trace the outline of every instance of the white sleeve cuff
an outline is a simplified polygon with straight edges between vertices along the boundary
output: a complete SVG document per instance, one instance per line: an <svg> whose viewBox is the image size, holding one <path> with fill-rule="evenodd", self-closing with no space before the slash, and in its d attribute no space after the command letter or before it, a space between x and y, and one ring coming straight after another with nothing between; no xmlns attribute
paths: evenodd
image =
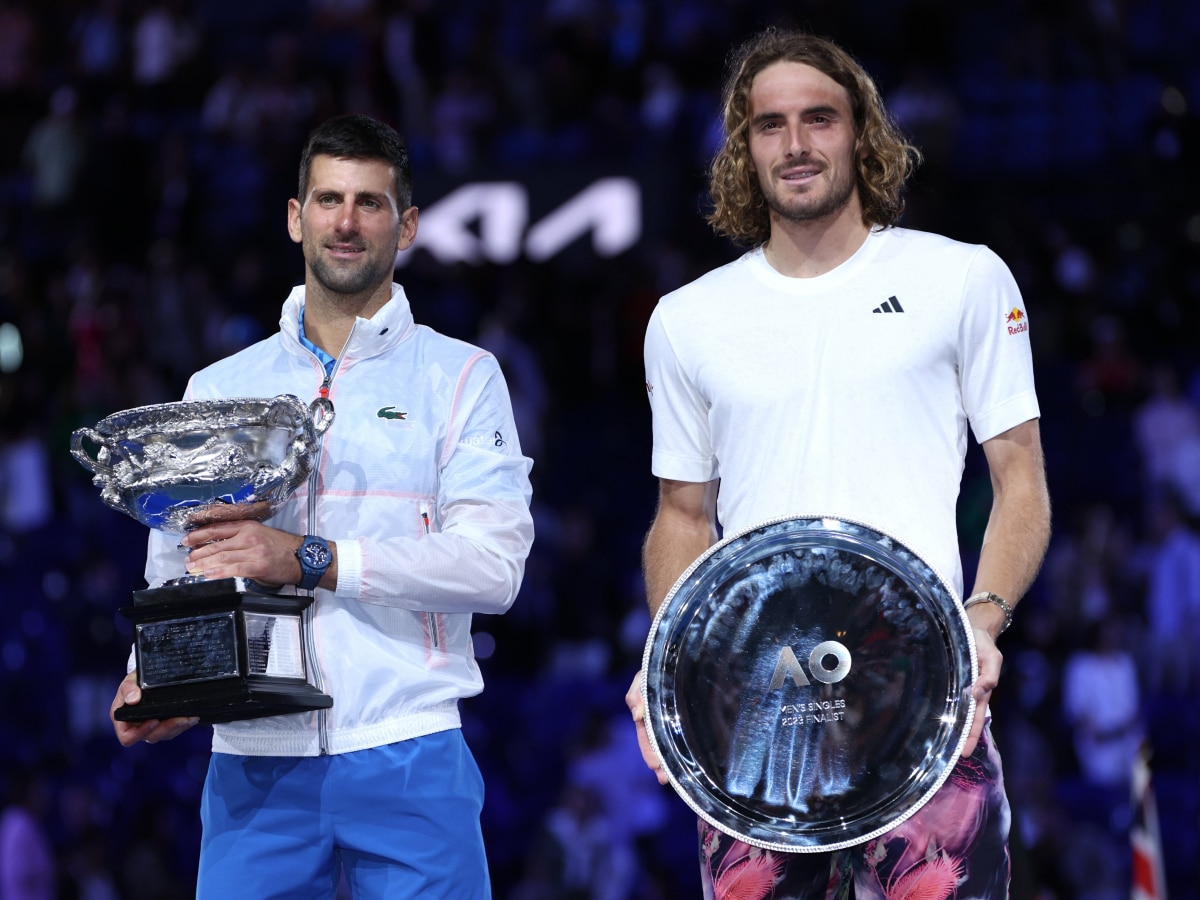
<svg viewBox="0 0 1200 900"><path fill-rule="evenodd" d="M363 563L361 546L356 539L333 541L336 547L338 569L336 594L344 596L357 598L361 590Z"/></svg>

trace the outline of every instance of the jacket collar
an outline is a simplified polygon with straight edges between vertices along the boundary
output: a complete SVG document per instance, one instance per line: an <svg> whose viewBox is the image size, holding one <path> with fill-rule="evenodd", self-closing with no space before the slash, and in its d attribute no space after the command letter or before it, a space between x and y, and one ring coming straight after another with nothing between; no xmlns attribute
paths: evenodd
<svg viewBox="0 0 1200 900"><path fill-rule="evenodd" d="M415 324L407 297L401 284L393 283L391 299L369 319L358 318L355 324L347 345L341 352L341 356L347 359L360 359L379 355L395 346L415 329ZM299 340L299 316L304 304L305 290L303 284L294 287L283 305L280 322L280 330L286 346L293 352L308 354Z"/></svg>

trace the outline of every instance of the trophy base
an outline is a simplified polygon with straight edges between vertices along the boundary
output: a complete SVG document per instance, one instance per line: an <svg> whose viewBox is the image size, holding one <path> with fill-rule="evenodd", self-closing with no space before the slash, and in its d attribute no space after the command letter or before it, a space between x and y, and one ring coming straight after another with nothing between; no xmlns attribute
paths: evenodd
<svg viewBox="0 0 1200 900"><path fill-rule="evenodd" d="M251 678L226 688L209 685L203 691L172 689L144 689L141 703L119 707L113 715L118 721L133 722L180 717L197 717L205 724L213 724L330 708L333 703L332 697L307 684L292 684L274 683Z"/></svg>
<svg viewBox="0 0 1200 900"><path fill-rule="evenodd" d="M210 724L331 708L334 700L309 683L304 613L313 601L312 596L273 594L246 578L229 578L212 581L191 581L134 592L133 605L119 611L134 624L137 675L143 698L139 704L120 707L113 714L117 720L131 722L192 716Z"/></svg>

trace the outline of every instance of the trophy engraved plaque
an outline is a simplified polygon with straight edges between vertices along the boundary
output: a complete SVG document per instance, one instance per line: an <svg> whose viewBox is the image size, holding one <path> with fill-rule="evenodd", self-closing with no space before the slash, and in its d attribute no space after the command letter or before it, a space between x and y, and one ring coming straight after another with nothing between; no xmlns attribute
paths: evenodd
<svg viewBox="0 0 1200 900"><path fill-rule="evenodd" d="M969 734L975 706L969 690L976 671L976 648L961 601L930 566L898 540L865 524L816 515L775 520L728 537L709 549L679 578L659 609L644 650L642 691L649 741L676 791L700 817L727 834L752 845L787 852L820 852L853 846L892 830L924 805L948 777Z"/></svg>
<svg viewBox="0 0 1200 900"><path fill-rule="evenodd" d="M91 473L105 503L156 530L181 533L215 521L271 517L304 481L314 465L320 437L333 421L333 404L322 398L307 406L293 395L282 395L269 399L201 400L145 406L112 414L93 427L75 430L71 437L71 454ZM276 593L246 578L207 579L184 575L159 586L133 592L132 605L119 610L133 624L135 660L142 702L118 708L114 714L122 722L186 716L213 723L329 708L333 699L310 683L305 612L314 600L308 594Z"/></svg>

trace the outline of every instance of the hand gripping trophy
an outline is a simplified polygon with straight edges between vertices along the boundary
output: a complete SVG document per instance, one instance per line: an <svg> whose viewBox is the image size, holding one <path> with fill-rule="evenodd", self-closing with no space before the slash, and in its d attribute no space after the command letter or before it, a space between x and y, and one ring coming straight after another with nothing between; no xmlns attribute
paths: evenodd
<svg viewBox="0 0 1200 900"><path fill-rule="evenodd" d="M114 413L90 428L80 428L71 435L71 454L91 473L105 503L154 529L180 533L219 520L269 517L302 485L315 465L320 438L333 422L333 405L325 398L307 405L291 394L269 399L204 400L150 405ZM162 585L133 592L132 605L119 611L132 622L138 683L144 696L139 704L119 708L114 715L125 722L186 716L213 723L331 707L333 699L310 684L305 615L314 600L310 594L280 593L246 578L207 579L187 574Z"/></svg>

